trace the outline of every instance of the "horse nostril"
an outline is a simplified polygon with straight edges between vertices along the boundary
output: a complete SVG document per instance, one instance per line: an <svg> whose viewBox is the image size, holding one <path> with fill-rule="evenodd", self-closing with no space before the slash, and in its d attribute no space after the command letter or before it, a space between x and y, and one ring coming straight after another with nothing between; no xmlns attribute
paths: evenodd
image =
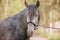
<svg viewBox="0 0 60 40"><path fill-rule="evenodd" d="M37 30L39 28L35 27L34 30Z"/></svg>
<svg viewBox="0 0 60 40"><path fill-rule="evenodd" d="M33 30L31 33L33 34Z"/></svg>

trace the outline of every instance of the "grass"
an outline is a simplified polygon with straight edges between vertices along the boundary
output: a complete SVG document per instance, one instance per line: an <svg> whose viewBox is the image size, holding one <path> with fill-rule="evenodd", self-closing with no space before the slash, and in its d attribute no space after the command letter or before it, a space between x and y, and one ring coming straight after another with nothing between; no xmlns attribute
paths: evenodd
<svg viewBox="0 0 60 40"><path fill-rule="evenodd" d="M52 36L47 39L49 40L60 40L60 35L53 34Z"/></svg>
<svg viewBox="0 0 60 40"><path fill-rule="evenodd" d="M47 38L48 37L48 33L45 32L41 29L38 30L34 33L38 36L44 37Z"/></svg>
<svg viewBox="0 0 60 40"><path fill-rule="evenodd" d="M51 35L48 33L40 29L39 28L39 32L37 29L36 34L36 35L46 38L49 40L60 40L60 35L57 33L52 33Z"/></svg>

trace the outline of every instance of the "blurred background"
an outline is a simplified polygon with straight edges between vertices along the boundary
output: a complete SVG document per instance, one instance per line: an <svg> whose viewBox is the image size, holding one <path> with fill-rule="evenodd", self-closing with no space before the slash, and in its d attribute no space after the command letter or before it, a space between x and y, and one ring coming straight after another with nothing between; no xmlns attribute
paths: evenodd
<svg viewBox="0 0 60 40"><path fill-rule="evenodd" d="M39 11L40 11L40 17L42 17L40 18L40 24L41 26L39 26L39 29L34 32L35 35L40 37L40 38L42 38L41 40L43 40L43 38L46 38L46 40L60 40L60 0L39 0L40 1L40 7L39 7ZM20 12L21 11L25 8L24 2L25 0L0 0L0 20L4 20L5 18L12 16ZM37 0L26 0L29 4L35 4ZM45 39L44 40L45 40Z"/></svg>

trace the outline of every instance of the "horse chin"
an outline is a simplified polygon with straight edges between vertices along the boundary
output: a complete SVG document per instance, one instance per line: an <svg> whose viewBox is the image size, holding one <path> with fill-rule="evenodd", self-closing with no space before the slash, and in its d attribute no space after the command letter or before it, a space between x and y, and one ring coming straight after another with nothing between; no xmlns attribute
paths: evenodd
<svg viewBox="0 0 60 40"><path fill-rule="evenodd" d="M33 36L33 32L29 33L27 33L27 37L32 37Z"/></svg>

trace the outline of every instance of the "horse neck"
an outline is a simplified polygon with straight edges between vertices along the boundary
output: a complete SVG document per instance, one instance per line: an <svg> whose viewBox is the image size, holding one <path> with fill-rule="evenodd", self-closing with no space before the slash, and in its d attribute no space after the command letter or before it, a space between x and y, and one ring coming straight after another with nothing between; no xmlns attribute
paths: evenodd
<svg viewBox="0 0 60 40"><path fill-rule="evenodd" d="M27 10L26 7L25 9L16 15L15 15L17 19L18 20L19 20L21 25L24 31L25 29L26 31L27 25L27 18L25 14L26 14Z"/></svg>
<svg viewBox="0 0 60 40"><path fill-rule="evenodd" d="M16 15L14 16L17 17L18 19L22 19L23 15L24 17L27 11L27 8L26 8L20 12Z"/></svg>

